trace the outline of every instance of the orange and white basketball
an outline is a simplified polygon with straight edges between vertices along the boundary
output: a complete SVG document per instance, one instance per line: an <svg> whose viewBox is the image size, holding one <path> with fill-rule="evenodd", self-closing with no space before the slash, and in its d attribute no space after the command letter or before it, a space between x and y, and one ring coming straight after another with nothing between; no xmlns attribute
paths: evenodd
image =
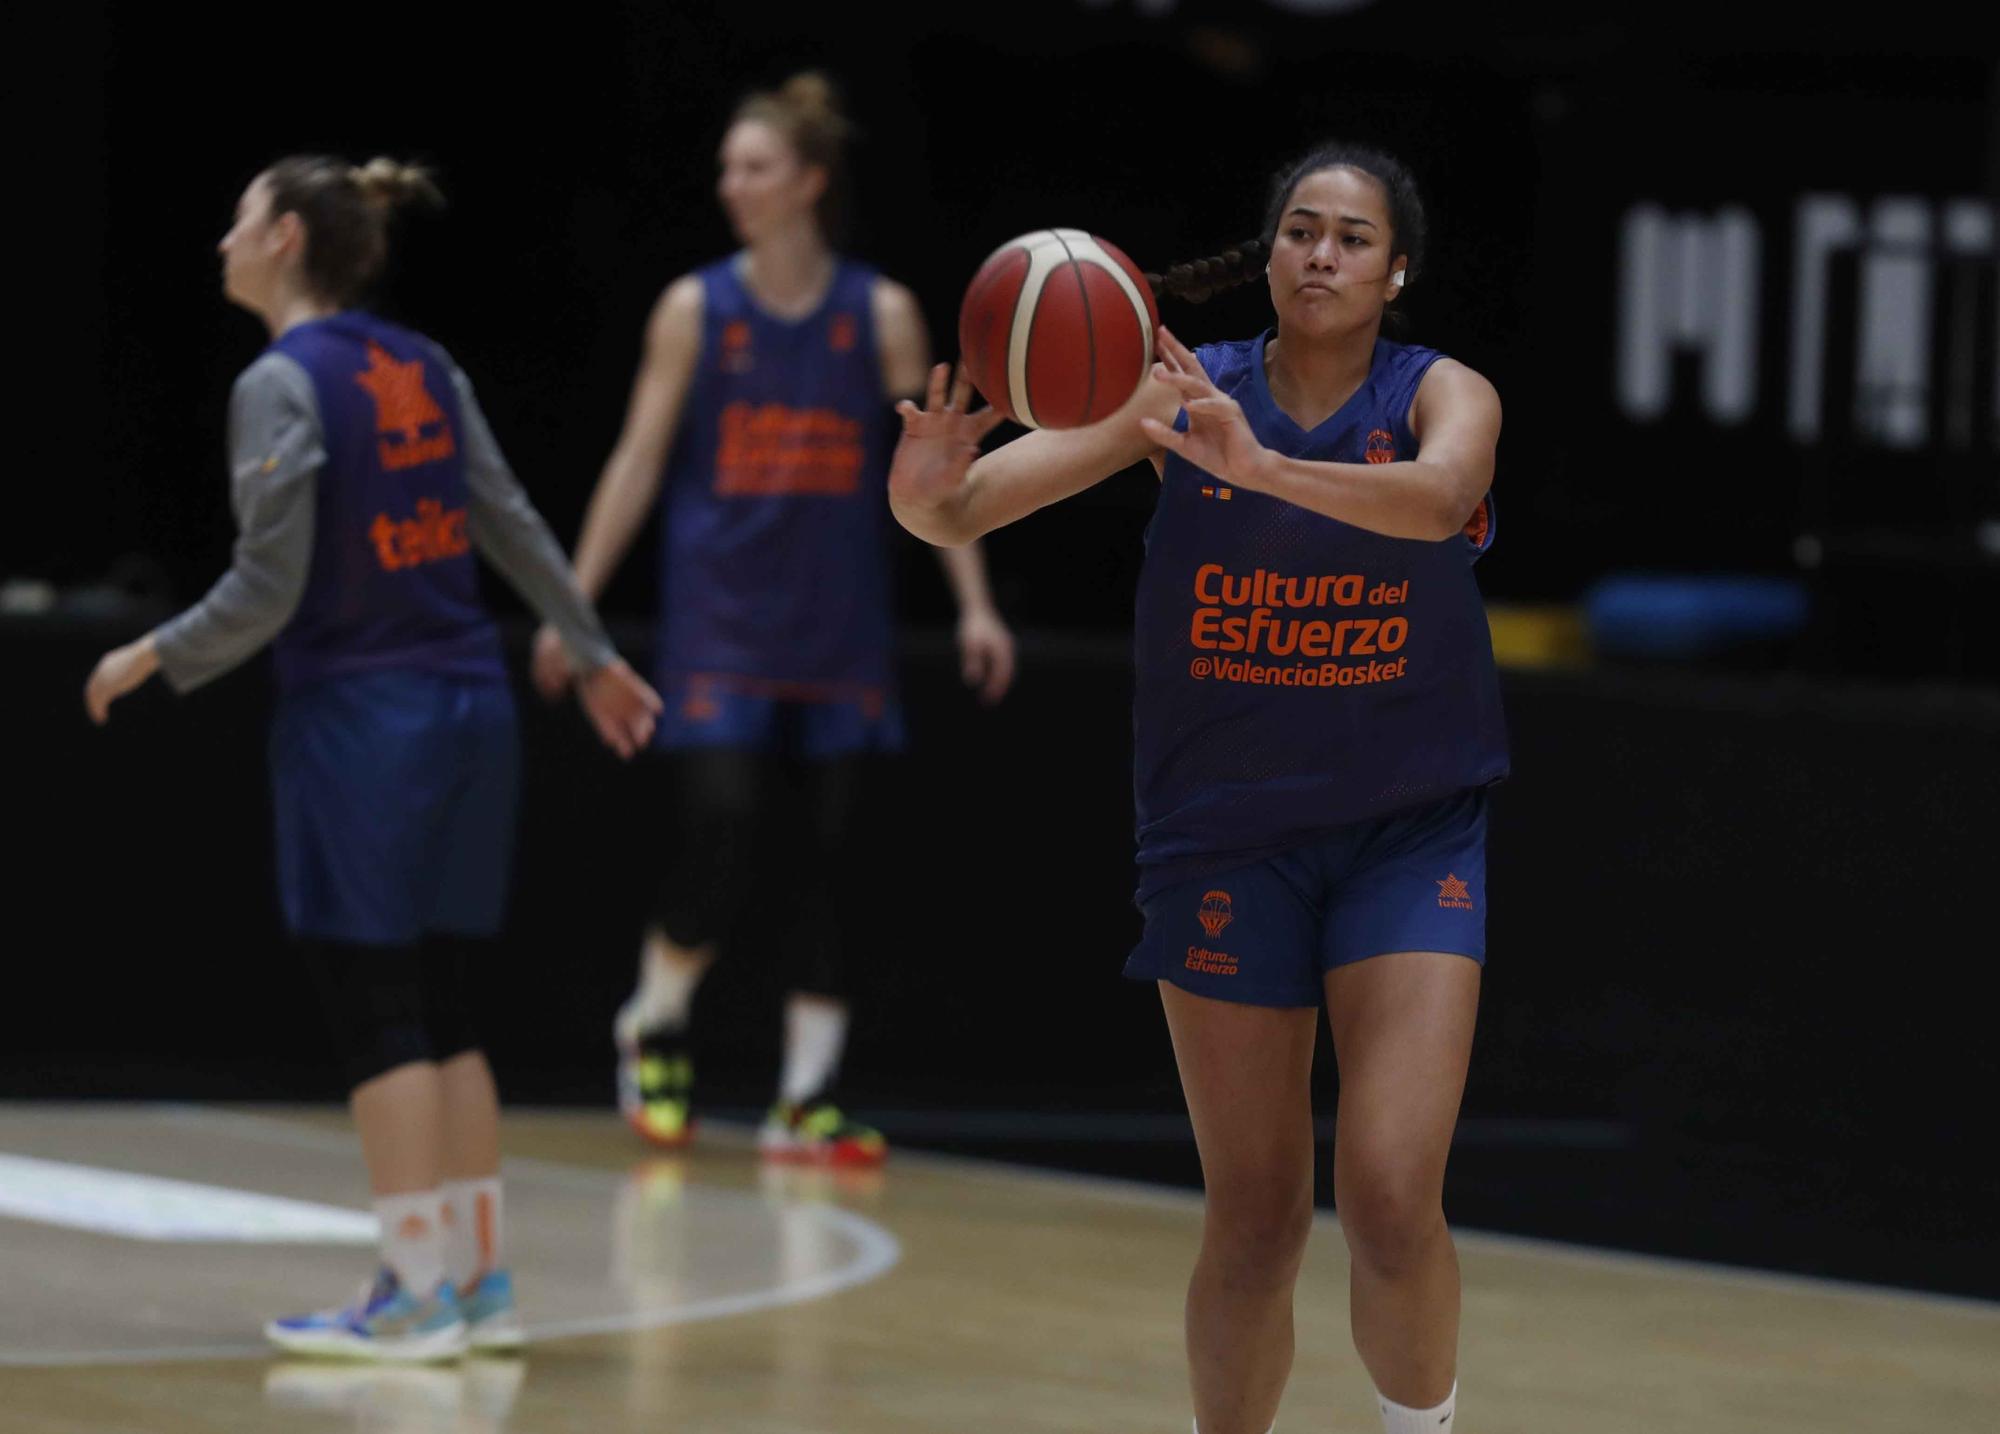
<svg viewBox="0 0 2000 1434"><path fill-rule="evenodd" d="M1059 429L1081 427L1111 415L1133 395L1153 362L1153 332L1159 321L1154 298L1140 271L1116 246L1079 229L1042 229L1019 237L998 248L975 273L962 302L959 325L960 361L967 376L987 401L1024 426Z"/></svg>

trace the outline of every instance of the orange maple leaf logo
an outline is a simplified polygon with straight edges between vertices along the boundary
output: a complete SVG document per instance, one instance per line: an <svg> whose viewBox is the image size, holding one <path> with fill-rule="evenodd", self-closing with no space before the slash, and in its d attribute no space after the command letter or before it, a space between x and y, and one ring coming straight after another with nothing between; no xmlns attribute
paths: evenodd
<svg viewBox="0 0 2000 1434"><path fill-rule="evenodd" d="M419 360L399 361L373 341L368 344L369 368L356 375L356 382L370 393L376 408L378 434L402 433L406 442L415 443L424 425L443 422L445 415L423 386L423 363Z"/></svg>

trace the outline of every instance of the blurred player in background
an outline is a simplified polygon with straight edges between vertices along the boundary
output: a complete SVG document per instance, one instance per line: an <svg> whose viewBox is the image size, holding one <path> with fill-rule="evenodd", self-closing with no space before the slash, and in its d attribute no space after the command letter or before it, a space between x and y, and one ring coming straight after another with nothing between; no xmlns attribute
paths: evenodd
<svg viewBox="0 0 2000 1434"><path fill-rule="evenodd" d="M615 1019L621 1109L645 1137L667 1147L683 1144L693 1131L689 1010L698 983L752 904L786 909L784 1054L776 1101L759 1136L772 1157L869 1165L883 1157L881 1136L844 1115L834 1088L848 1032L849 998L835 898L869 754L898 751L904 738L895 689L886 478L889 429L884 401L921 393L929 361L926 326L910 291L832 249L845 197L842 156L849 128L824 77L807 73L741 102L721 145L718 196L744 249L673 281L654 308L623 430L593 494L573 561L585 593L599 596L657 501L664 521L656 677L666 704L655 742L673 755L679 846L643 940L638 987ZM943 554L958 610L963 677L990 704L1010 686L1014 644L992 601L977 547ZM794 859L775 869L752 870L759 830L786 806L799 813ZM570 677L569 648L547 627L536 641L535 674L545 694L558 694Z"/></svg>
<svg viewBox="0 0 2000 1434"><path fill-rule="evenodd" d="M438 344L354 307L385 262L389 211L439 194L423 170L378 158L362 168L326 157L287 157L266 169L244 190L221 248L226 296L264 322L272 342L235 382L228 421L232 496L239 528L232 567L197 605L98 662L84 694L93 721L157 672L184 694L273 645L279 694L270 741L281 898L286 925L311 972L340 1050L381 1227L382 1270L353 1307L271 1322L269 1338L291 1351L415 1361L521 1342L511 1278L502 1261L497 1094L472 1022L469 997L502 920L516 809L518 738L497 630L478 596L475 547L558 633L579 673L579 700L604 742L626 757L650 740L660 699L614 652L553 538L505 463L464 375Z"/></svg>
<svg viewBox="0 0 2000 1434"><path fill-rule="evenodd" d="M1341 1074L1333 1182L1351 1263L1352 1329L1389 1434L1449 1434L1455 1415L1459 1272L1441 1204L1445 1166L1467 1071L1484 954L1486 788L1508 770L1497 675L1472 564L1488 545L1500 402L1487 379L1432 349L1382 338L1383 318L1423 263L1425 211L1408 170L1375 150L1328 145L1278 175L1261 238L1167 274L1166 291L1194 299L1234 282L1266 280L1277 325L1256 338L1188 350L1161 328L1158 365L1118 415L1084 428L1033 433L978 456L997 415L965 413L969 387L935 371L924 411L908 404L890 483L896 515L933 543L962 543L1149 459L1162 478L1137 599L1135 737L1142 936L1126 974L1158 983L1200 1152L1207 1196L1202 1248L1186 1299L1186 1334L1198 1434L1263 1434L1273 1421L1294 1356L1293 1291L1312 1221L1314 1140L1309 1081L1319 1003L1327 1007Z"/></svg>

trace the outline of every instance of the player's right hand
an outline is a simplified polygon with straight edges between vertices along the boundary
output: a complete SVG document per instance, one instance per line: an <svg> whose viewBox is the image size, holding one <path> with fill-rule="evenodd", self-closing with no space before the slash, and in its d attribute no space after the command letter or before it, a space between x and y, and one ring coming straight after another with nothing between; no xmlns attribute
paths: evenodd
<svg viewBox="0 0 2000 1434"><path fill-rule="evenodd" d="M536 632L532 647L530 668L533 684L545 699L552 702L560 699L574 680L575 672L557 630L551 624L543 624Z"/></svg>
<svg viewBox="0 0 2000 1434"><path fill-rule="evenodd" d="M904 428L890 465L889 486L892 502L923 508L937 508L958 494L971 464L979 455L979 442L1000 423L1005 415L990 406L968 413L972 384L961 372L953 384L951 365L941 363L931 370L925 404L921 409L907 398L895 406Z"/></svg>
<svg viewBox="0 0 2000 1434"><path fill-rule="evenodd" d="M651 742L657 717L663 709L662 699L623 659L615 659L589 673L577 685L579 702L602 740L621 758L629 759Z"/></svg>

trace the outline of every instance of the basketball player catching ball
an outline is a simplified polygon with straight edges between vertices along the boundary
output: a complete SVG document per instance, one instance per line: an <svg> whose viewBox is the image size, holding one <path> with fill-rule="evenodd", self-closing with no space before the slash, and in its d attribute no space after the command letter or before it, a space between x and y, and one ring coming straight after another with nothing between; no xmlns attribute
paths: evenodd
<svg viewBox="0 0 2000 1434"><path fill-rule="evenodd" d="M845 123L822 76L807 74L742 101L721 144L718 195L744 250L673 281L655 307L623 429L587 511L574 562L585 592L600 595L657 499L662 506L663 566L656 676L667 704L655 742L675 756L681 847L642 943L638 989L615 1018L621 1109L644 1137L670 1148L690 1138L693 1071L687 1018L697 984L753 903L787 910L785 1044L777 1099L759 1135L770 1157L867 1165L883 1158L881 1135L847 1118L834 1098L850 1013L834 896L867 754L898 750L903 734L895 696L886 485L889 399L921 393L929 363L926 328L910 291L829 247L840 218ZM943 555L958 609L963 678L989 703L1005 694L1015 664L1012 638L993 605L976 547ZM753 872L752 846L777 799L803 808L803 864ZM537 682L552 696L567 682L566 647L546 629L536 647Z"/></svg>
<svg viewBox="0 0 2000 1434"><path fill-rule="evenodd" d="M502 918L517 801L517 729L497 632L479 597L471 554L475 547L560 634L580 672L579 699L604 742L627 757L649 741L660 699L613 651L553 538L509 469L462 373L435 342L353 307L384 263L388 211L438 194L424 171L378 158L362 169L325 157L288 157L248 185L221 248L226 297L264 321L272 342L234 384L229 422L232 495L240 529L232 567L198 605L98 662L84 694L93 721L158 670L179 693L201 686L273 643L279 695L270 743L282 912L317 987L341 1053L381 1227L382 1271L353 1308L271 1322L268 1337L290 1351L418 1361L522 1342L511 1279L502 1261L497 1095L467 1000Z"/></svg>
<svg viewBox="0 0 2000 1434"><path fill-rule="evenodd" d="M1312 1219L1314 1141L1308 1082L1319 1003L1327 1007L1341 1074L1333 1183L1352 1262L1352 1329L1390 1434L1448 1434L1454 1417L1459 1278L1440 1199L1468 1062L1484 951L1486 788L1508 770L1497 678L1472 562L1487 545L1500 404L1485 378L1432 350L1381 338L1384 316L1422 265L1426 224L1417 188L1403 164L1374 151L1337 145L1315 151L1277 177L1262 239L1168 276L1165 289L1200 298L1218 282L1267 278L1276 326L1258 337L1187 350L1163 328L1153 374L1118 414L1084 429L1034 432L980 457L976 446L998 417L965 412L969 386L934 370L924 410L908 404L890 478L893 509L908 529L936 544L963 543L1149 458L1162 478L1136 600L1136 792L1144 933L1126 973L1158 982L1203 1165L1207 1196L1203 1241L1186 1300L1186 1335L1198 1434L1261 1434L1272 1425L1293 1357L1292 1295Z"/></svg>

